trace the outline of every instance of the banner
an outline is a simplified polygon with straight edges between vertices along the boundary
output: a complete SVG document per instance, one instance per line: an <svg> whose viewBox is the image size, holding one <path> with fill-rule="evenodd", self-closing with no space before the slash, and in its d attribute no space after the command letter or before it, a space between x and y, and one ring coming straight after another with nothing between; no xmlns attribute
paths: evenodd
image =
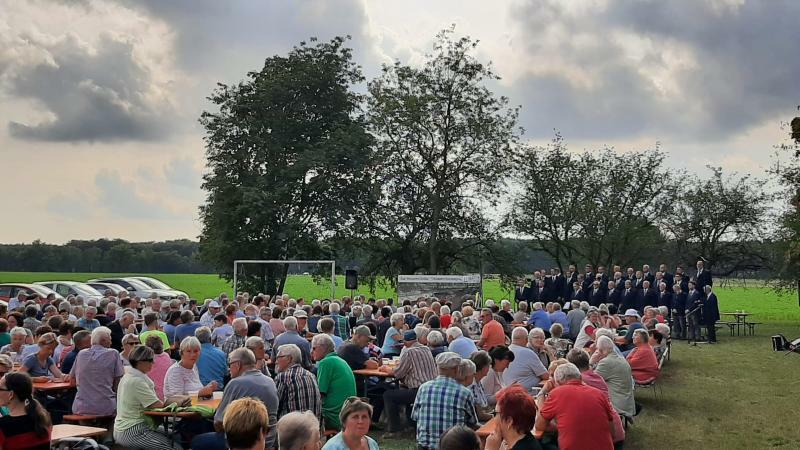
<svg viewBox="0 0 800 450"><path fill-rule="evenodd" d="M477 300L481 291L481 278L479 274L469 275L399 275L397 285L398 303L402 304L406 299L415 302L421 297L435 297L443 304L448 301L452 302L453 310L458 310L463 302L467 300Z"/></svg>

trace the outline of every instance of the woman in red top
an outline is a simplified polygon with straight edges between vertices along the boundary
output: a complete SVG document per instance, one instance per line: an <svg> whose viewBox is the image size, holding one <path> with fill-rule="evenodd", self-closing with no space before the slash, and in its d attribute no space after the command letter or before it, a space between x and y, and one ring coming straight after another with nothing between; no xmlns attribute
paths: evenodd
<svg viewBox="0 0 800 450"><path fill-rule="evenodd" d="M37 450L50 450L50 435L52 426L50 416L32 395L33 389L31 377L25 372L7 373L0 381L0 406L7 406L10 414L0 418L0 447L4 450L28 449Z"/></svg>
<svg viewBox="0 0 800 450"><path fill-rule="evenodd" d="M628 355L626 359L630 365L633 378L639 383L646 383L655 380L659 374L658 360L653 349L648 343L649 338L647 330L642 329L634 330L633 343L635 347Z"/></svg>
<svg viewBox="0 0 800 450"><path fill-rule="evenodd" d="M452 321L451 312L448 306L444 305L441 308L440 324L442 329L446 329L451 325Z"/></svg>

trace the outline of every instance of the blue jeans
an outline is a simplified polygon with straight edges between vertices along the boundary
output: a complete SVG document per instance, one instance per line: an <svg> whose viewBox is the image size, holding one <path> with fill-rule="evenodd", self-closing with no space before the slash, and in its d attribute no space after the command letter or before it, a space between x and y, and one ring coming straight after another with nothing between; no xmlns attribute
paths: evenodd
<svg viewBox="0 0 800 450"><path fill-rule="evenodd" d="M194 450L227 450L227 444L224 432L212 432L208 433L200 434L192 438L191 447Z"/></svg>

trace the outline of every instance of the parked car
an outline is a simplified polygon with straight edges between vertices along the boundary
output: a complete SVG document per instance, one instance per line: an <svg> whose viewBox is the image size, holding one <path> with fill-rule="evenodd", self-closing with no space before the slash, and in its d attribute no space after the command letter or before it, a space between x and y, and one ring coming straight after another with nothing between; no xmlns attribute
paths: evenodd
<svg viewBox="0 0 800 450"><path fill-rule="evenodd" d="M43 282L36 282L33 284L44 286L53 290L64 297L71 295L80 296L86 300L91 299L100 300L103 294L91 286L85 283L73 281L45 281Z"/></svg>
<svg viewBox="0 0 800 450"><path fill-rule="evenodd" d="M129 277L124 277L114 278L109 277L90 280L87 283L99 282L116 284L127 290L131 296L137 296L143 299L147 298L154 292L158 295L161 300L171 300L177 298L177 294L167 291L152 288L143 282L137 279Z"/></svg>
<svg viewBox="0 0 800 450"><path fill-rule="evenodd" d="M35 294L45 298L50 294L55 294L56 298L64 301L64 297L51 289L41 285L20 283L2 283L0 286L0 300L7 302L11 299L17 297L20 291L26 292L24 293L30 296Z"/></svg>
<svg viewBox="0 0 800 450"><path fill-rule="evenodd" d="M176 296L181 295L186 296L184 297L189 298L188 294L182 291L175 289L163 282L155 278L139 276L130 277L141 281L146 284L151 288L174 293Z"/></svg>
<svg viewBox="0 0 800 450"><path fill-rule="evenodd" d="M104 295L107 290L111 290L114 296L118 297L122 292L127 292L127 290L118 284L101 282L90 282L85 283L100 292Z"/></svg>

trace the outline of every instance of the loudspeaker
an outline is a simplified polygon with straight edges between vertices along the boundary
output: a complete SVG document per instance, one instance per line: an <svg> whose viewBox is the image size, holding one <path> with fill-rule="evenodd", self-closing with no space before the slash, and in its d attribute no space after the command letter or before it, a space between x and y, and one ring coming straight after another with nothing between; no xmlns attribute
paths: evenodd
<svg viewBox="0 0 800 450"><path fill-rule="evenodd" d="M345 288L349 290L354 290L358 289L358 275L356 270L349 269L345 271Z"/></svg>

